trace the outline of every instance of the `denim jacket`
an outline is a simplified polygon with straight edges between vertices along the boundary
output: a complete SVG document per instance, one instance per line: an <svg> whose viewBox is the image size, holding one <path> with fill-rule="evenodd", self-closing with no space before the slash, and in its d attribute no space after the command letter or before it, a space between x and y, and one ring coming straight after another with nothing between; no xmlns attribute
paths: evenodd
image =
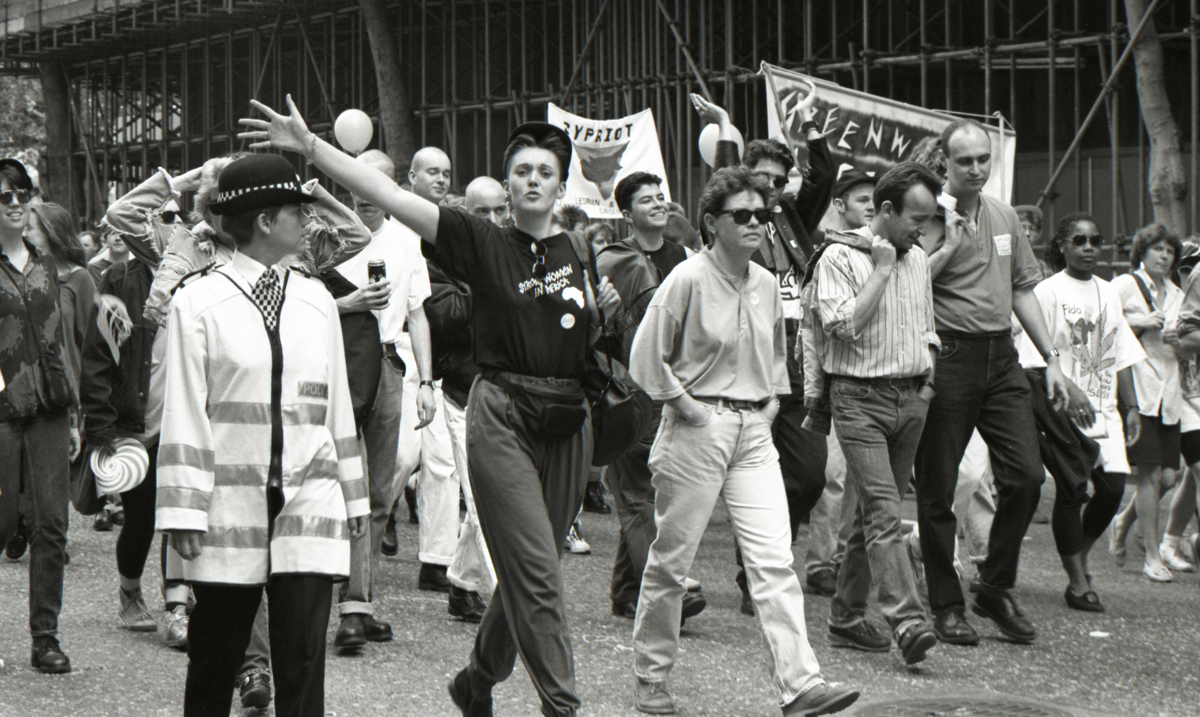
<svg viewBox="0 0 1200 717"><path fill-rule="evenodd" d="M3 376L4 390L0 391L0 421L33 417L44 408L43 396L45 389L39 365L40 357L52 352L61 354L63 342L59 300L60 290L54 260L27 243L29 258L23 271L17 269L5 254L0 251L0 372Z"/></svg>

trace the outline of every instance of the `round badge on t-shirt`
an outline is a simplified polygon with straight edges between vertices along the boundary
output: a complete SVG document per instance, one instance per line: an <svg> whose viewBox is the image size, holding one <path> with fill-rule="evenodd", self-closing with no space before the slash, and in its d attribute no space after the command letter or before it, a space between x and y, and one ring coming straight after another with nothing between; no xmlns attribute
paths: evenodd
<svg viewBox="0 0 1200 717"><path fill-rule="evenodd" d="M569 313L563 315L560 321L561 324L564 329L571 329L575 324L576 320L574 315Z"/></svg>
<svg viewBox="0 0 1200 717"><path fill-rule="evenodd" d="M758 294L755 292L751 293L749 297L751 304L757 306L760 300Z"/></svg>

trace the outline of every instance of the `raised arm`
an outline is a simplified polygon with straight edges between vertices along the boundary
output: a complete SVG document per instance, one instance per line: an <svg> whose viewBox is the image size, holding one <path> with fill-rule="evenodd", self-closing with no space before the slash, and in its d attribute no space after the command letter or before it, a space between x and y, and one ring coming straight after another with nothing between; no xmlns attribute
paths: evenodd
<svg viewBox="0 0 1200 717"><path fill-rule="evenodd" d="M251 105L266 116L266 120L246 118L240 120L240 124L253 129L239 134L240 138L254 140L250 149L277 149L301 154L319 169L352 193L389 213L394 218L407 226L428 242L435 243L439 216L438 206L402 189L390 177L343 152L310 132L289 94L286 99L289 115L282 115L256 100L251 100Z"/></svg>

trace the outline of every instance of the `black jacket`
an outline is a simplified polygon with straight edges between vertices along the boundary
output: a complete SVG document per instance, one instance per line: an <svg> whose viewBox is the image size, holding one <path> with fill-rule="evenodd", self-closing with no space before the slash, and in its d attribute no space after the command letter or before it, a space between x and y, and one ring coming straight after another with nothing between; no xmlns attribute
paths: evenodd
<svg viewBox="0 0 1200 717"><path fill-rule="evenodd" d="M87 441L94 445L112 442L118 428L137 435L145 432L146 397L149 391L153 342L159 326L143 318L143 311L153 279L153 270L143 261L132 259L112 266L103 274L97 293L114 295L124 302L133 325L132 334L119 348L120 362L118 366L97 325L98 309L91 306L89 324L82 351L81 406L86 419L83 424Z"/></svg>
<svg viewBox="0 0 1200 717"><path fill-rule="evenodd" d="M424 303L425 314L430 325L434 378L443 381L442 387L444 396L451 399L459 406L465 408L471 385L481 370L474 361L471 331L471 297L469 288L464 284L452 278L433 261L427 258L427 266L431 287L431 295Z"/></svg>

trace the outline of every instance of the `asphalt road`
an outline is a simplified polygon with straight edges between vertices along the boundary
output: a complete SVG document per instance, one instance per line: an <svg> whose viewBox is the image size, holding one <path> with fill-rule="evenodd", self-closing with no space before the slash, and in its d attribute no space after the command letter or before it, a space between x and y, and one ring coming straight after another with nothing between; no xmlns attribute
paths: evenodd
<svg viewBox="0 0 1200 717"><path fill-rule="evenodd" d="M1068 610L1062 598L1065 583L1048 525L1033 525L1023 555L1018 596L1040 634L1032 646L1019 646L999 640L997 630L983 618L970 618L985 638L977 647L938 646L918 669L906 669L897 653L873 654L830 648L825 634L829 599L806 596L808 632L826 678L859 686L864 697L850 714L1036 714L1105 715L1200 715L1200 578L1191 573L1168 585L1152 584L1140 576L1140 555L1131 539L1128 567L1120 571L1100 544L1091 562L1097 589L1108 611L1097 616ZM90 519L73 513L60 639L75 668L66 676L42 676L29 666L27 621L28 555L17 562L0 559L0 716L123 715L179 715L187 656L164 647L156 634L134 634L118 628L114 533L93 533ZM402 525L400 556L385 559L377 615L393 624L395 641L371 646L355 656L328 655L326 715L458 715L445 692L446 682L467 660L475 628L448 618L443 595L417 591L416 526ZM710 607L688 623L670 686L683 715L778 715L767 672L767 655L754 620L739 614L731 531L723 510L716 511L691 574L703 583ZM593 547L592 555L563 557L579 693L587 715L634 715L631 692L631 621L611 616L607 588L616 539L616 517L584 514L584 535ZM536 694L519 664L515 675L494 691L497 715L538 715ZM152 559L144 580L152 609L160 609L157 560ZM794 547L799 565L807 542L803 533ZM914 700L942 705L909 712ZM330 621L330 645L337 621ZM913 517L911 499L903 507Z"/></svg>

